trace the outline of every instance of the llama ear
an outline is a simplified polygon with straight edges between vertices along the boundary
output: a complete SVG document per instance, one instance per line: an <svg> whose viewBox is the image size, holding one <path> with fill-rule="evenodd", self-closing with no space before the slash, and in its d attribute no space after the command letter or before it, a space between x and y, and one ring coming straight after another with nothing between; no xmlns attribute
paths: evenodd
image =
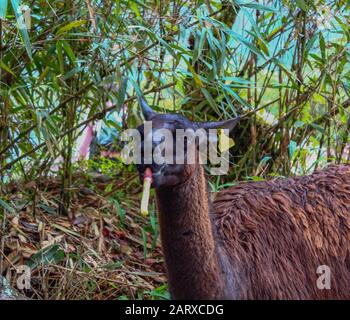
<svg viewBox="0 0 350 320"><path fill-rule="evenodd" d="M231 131L236 125L240 120L240 116L229 120L225 120L216 122L196 122L196 126L199 128L202 128L206 130L211 129L220 129L218 128L224 129L228 129Z"/></svg>
<svg viewBox="0 0 350 320"><path fill-rule="evenodd" d="M144 116L145 120L151 120L156 114L156 113L148 104L145 99L141 96L138 100L142 110L142 112Z"/></svg>

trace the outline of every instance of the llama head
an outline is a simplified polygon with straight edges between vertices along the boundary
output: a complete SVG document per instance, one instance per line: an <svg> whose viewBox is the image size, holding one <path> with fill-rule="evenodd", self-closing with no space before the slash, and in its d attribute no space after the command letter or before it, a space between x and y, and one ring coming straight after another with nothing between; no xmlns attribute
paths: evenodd
<svg viewBox="0 0 350 320"><path fill-rule="evenodd" d="M185 182L195 173L199 160L199 154L198 150L201 139L204 137L207 143L208 133L210 129L227 129L232 130L239 121L239 117L228 120L213 122L193 122L179 114L160 114L155 112L147 103L144 98L140 98L139 102L146 122L137 128L141 135L141 163L137 165L141 180L147 167L151 168L153 175L153 186L156 188L170 188Z"/></svg>

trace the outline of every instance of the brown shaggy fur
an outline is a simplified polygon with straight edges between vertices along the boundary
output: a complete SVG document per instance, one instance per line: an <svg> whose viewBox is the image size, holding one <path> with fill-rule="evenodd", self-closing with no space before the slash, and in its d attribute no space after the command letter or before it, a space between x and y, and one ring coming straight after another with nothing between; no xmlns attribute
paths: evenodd
<svg viewBox="0 0 350 320"><path fill-rule="evenodd" d="M219 192L214 202L210 204L203 168L199 166L195 167L195 172L187 182L174 188L157 190L157 195L162 241L168 273L170 290L174 299L214 299L218 298L231 299L350 299L350 166L340 164L308 176L274 180L266 182L243 183ZM319 276L316 272L319 265L328 265L331 271L331 289L318 290L316 283Z"/></svg>

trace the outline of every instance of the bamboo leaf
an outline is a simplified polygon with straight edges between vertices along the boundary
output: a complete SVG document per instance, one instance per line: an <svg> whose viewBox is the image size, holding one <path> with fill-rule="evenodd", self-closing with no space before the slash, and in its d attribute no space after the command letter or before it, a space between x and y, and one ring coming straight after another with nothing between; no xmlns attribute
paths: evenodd
<svg viewBox="0 0 350 320"><path fill-rule="evenodd" d="M0 19L3 19L4 20L6 16L6 15L8 0L1 0L0 3Z"/></svg>
<svg viewBox="0 0 350 320"><path fill-rule="evenodd" d="M319 35L319 41L321 52L322 58L324 59L326 58L325 51L325 40L322 34L322 32L320 32Z"/></svg>
<svg viewBox="0 0 350 320"><path fill-rule="evenodd" d="M74 52L71 47L67 41L63 41L62 39L62 46L64 50L67 54L67 55L71 61L75 66L76 63L76 58Z"/></svg>
<svg viewBox="0 0 350 320"><path fill-rule="evenodd" d="M64 80L66 80L72 77L76 74L80 72L82 69L80 67L76 67L70 70L66 73L65 74L62 78Z"/></svg>
<svg viewBox="0 0 350 320"><path fill-rule="evenodd" d="M28 32L26 24L24 20L24 17L21 11L21 7L20 2L19 0L11 0L12 7L16 17L17 21L18 28L21 36L21 38L24 43L26 50L27 53L30 59L32 59L32 50Z"/></svg>
<svg viewBox="0 0 350 320"><path fill-rule="evenodd" d="M138 8L137 2L136 4L134 1L129 1L130 7L135 14L137 18L139 18L141 21L142 17Z"/></svg>
<svg viewBox="0 0 350 320"><path fill-rule="evenodd" d="M293 157L295 153L297 146L297 145L296 141L290 140L289 147L289 155L292 160L293 158Z"/></svg>
<svg viewBox="0 0 350 320"><path fill-rule="evenodd" d="M233 90L227 85L225 84L221 84L222 88L223 88L228 92L239 102L243 105L250 109L253 108L245 101Z"/></svg>
<svg viewBox="0 0 350 320"><path fill-rule="evenodd" d="M205 40L206 36L206 30L204 27L201 31L200 35L200 39L198 45L195 49L193 55L193 62L196 62L201 56L204 45Z"/></svg>
<svg viewBox="0 0 350 320"><path fill-rule="evenodd" d="M310 123L310 127L311 126L321 133L324 134L325 131L323 127L315 123Z"/></svg>
<svg viewBox="0 0 350 320"><path fill-rule="evenodd" d="M120 110L125 100L126 93L127 87L127 78L125 77L123 77L120 83L120 86L118 91L117 108L119 110Z"/></svg>
<svg viewBox="0 0 350 320"><path fill-rule="evenodd" d="M237 33L231 30L229 31L228 31L231 36L239 42L241 43L248 48L248 49L262 58L264 58L265 59L260 50L252 43L247 40Z"/></svg>
<svg viewBox="0 0 350 320"><path fill-rule="evenodd" d="M3 200L0 197L0 206L1 206L6 210L11 213L15 213L16 212L15 209L8 204Z"/></svg>
<svg viewBox="0 0 350 320"><path fill-rule="evenodd" d="M249 1L249 2L242 1L240 0L235 2L240 6L242 6L248 8L270 12L274 12L278 13L279 11L275 8L268 6L260 4L261 3L253 2Z"/></svg>
<svg viewBox="0 0 350 320"><path fill-rule="evenodd" d="M57 264L63 260L65 256L64 252L57 244L53 244L53 245L47 247L39 251L31 257L31 258L27 263L28 266L32 269L36 269L36 268L51 264Z"/></svg>
<svg viewBox="0 0 350 320"><path fill-rule="evenodd" d="M308 10L308 6L304 0L295 0L297 6L301 9L306 12Z"/></svg>
<svg viewBox="0 0 350 320"><path fill-rule="evenodd" d="M185 60L185 64L186 63L189 70L191 74L192 75L195 82L199 87L203 87L203 84L199 76L195 71L193 67L189 61Z"/></svg>
<svg viewBox="0 0 350 320"><path fill-rule="evenodd" d="M59 66L61 75L63 76L65 71L64 70L64 61L62 47L62 41L57 41L56 46L58 62L59 62Z"/></svg>
<svg viewBox="0 0 350 320"><path fill-rule="evenodd" d="M6 71L14 76L16 76L14 72L1 60L0 61L0 68L4 69Z"/></svg>
<svg viewBox="0 0 350 320"><path fill-rule="evenodd" d="M86 24L86 20L78 20L69 23L63 27L59 29L56 33L58 35L60 35L69 31L84 24Z"/></svg>
<svg viewBox="0 0 350 320"><path fill-rule="evenodd" d="M46 76L50 70L49 66L46 66L42 73L40 75L38 79L38 84L41 83Z"/></svg>
<svg viewBox="0 0 350 320"><path fill-rule="evenodd" d="M210 105L215 111L218 114L220 114L220 112L212 96L205 88L201 88L202 93L203 93Z"/></svg>

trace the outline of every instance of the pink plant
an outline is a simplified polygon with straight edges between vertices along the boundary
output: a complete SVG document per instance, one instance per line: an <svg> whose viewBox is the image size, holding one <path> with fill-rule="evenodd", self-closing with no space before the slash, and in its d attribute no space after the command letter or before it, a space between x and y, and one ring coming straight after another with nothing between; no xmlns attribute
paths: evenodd
<svg viewBox="0 0 350 320"><path fill-rule="evenodd" d="M79 159L87 159L87 157L92 139L93 139L93 124L91 123L89 123L86 128L84 134L83 140L79 148L78 160Z"/></svg>

